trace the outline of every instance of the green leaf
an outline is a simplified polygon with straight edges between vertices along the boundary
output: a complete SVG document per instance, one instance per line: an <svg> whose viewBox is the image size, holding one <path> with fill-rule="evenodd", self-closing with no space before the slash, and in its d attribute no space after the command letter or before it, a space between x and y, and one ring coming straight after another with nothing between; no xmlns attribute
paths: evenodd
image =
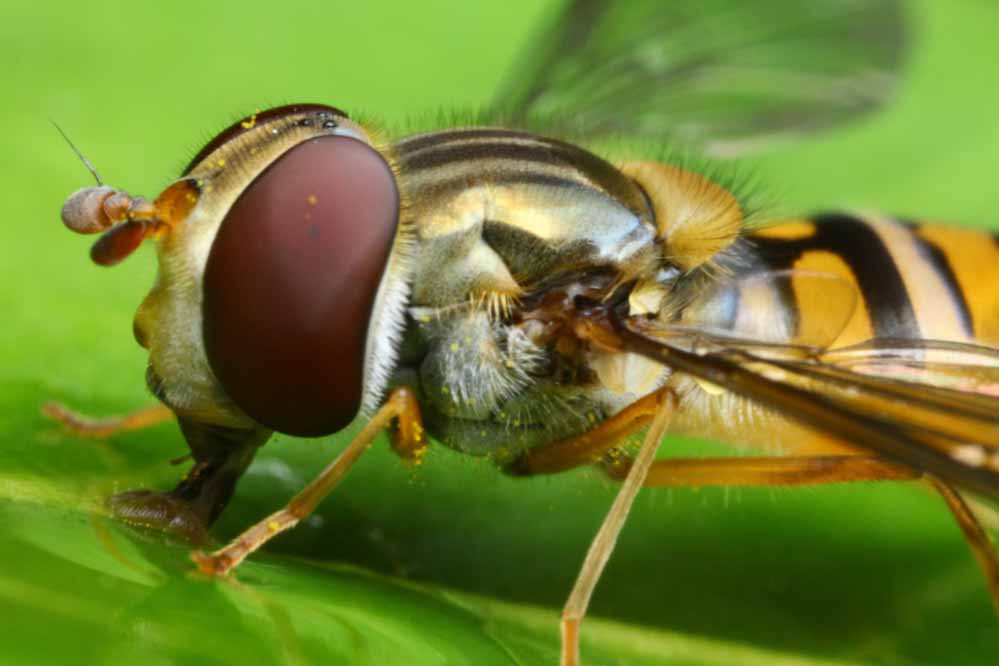
<svg viewBox="0 0 999 666"><path fill-rule="evenodd" d="M162 6L140 3L8 3L0 29L3 83L2 173L0 379L0 664L232 664L548 664L557 658L557 616L589 541L613 497L614 485L587 471L540 479L507 479L487 464L435 447L422 468L410 473L382 446L372 450L315 516L250 559L230 583L193 577L185 546L115 524L99 514L106 495L135 487L169 488L184 471L168 462L186 451L176 427L168 424L101 443L69 439L39 416L40 404L54 398L94 414L118 413L147 404L143 353L131 339L131 315L154 279L153 255L145 249L114 270L95 268L86 257L88 241L63 230L57 214L65 195L88 182L88 175L48 123L53 116L113 185L153 197L207 136L239 114L283 100L323 101L393 123L407 116L487 101L544 7L542 3L341 3L217 4L181 0ZM583 631L585 664L828 664L977 666L999 661L999 629L980 575L948 513L935 497L903 484L787 491L643 492L597 593ZM788 212L847 205L999 229L999 196L993 173L999 158L999 90L993 81L999 7L985 1L913 2L916 40L899 101L882 115L757 160L756 174ZM343 447L343 437L311 442L278 437L261 452L214 533L222 541L278 507ZM719 444L670 441L666 452L724 453Z"/></svg>

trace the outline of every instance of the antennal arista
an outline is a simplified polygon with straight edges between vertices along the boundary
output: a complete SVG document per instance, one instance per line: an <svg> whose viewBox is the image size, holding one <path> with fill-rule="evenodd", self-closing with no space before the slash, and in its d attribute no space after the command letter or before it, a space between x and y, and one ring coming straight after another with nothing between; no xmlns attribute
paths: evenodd
<svg viewBox="0 0 999 666"><path fill-rule="evenodd" d="M99 265L108 266L116 264L136 250L144 239L173 224L188 213L197 201L199 189L192 179L184 179L173 184L153 202L138 196L133 196L122 190L105 185L97 171L57 123L50 121L95 178L97 185L79 189L67 198L61 210L61 217L65 226L76 233L85 234L104 233L91 248L91 259Z"/></svg>

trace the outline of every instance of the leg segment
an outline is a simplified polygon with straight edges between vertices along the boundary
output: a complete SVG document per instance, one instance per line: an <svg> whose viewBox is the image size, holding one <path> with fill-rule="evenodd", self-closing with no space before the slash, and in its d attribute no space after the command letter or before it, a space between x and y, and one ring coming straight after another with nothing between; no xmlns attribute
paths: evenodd
<svg viewBox="0 0 999 666"><path fill-rule="evenodd" d="M284 507L249 528L224 547L210 554L199 551L192 552L192 558L203 573L214 575L225 575L273 537L294 526L313 511L324 498L335 488L380 432L391 424L394 419L400 420L392 448L410 460L418 460L424 453L426 445L416 401L411 391L405 387L392 390L387 401L342 453Z"/></svg>
<svg viewBox="0 0 999 666"><path fill-rule="evenodd" d="M195 543L204 543L207 539L207 529L217 518L230 500L237 482L251 462L258 448L267 441L271 433L265 430L240 430L209 425L180 419L179 423L196 464L172 491L133 490L110 497L107 502L110 509L115 516L129 523L169 531L185 537Z"/></svg>
<svg viewBox="0 0 999 666"><path fill-rule="evenodd" d="M556 473L582 465L598 462L605 453L620 443L624 438L649 424L666 398L667 390L663 389L639 399L612 417L600 423L597 427L580 435L534 448L520 455L504 471L519 476Z"/></svg>
<svg viewBox="0 0 999 666"><path fill-rule="evenodd" d="M848 456L713 458L695 459L672 459L656 461L648 472L644 485L659 487L752 486L796 486L858 481L877 481L924 480L942 497L958 524L986 580L993 603L999 614L999 555L977 518L957 491L935 477L903 465L892 463L874 456L856 455ZM625 480L636 462L622 454L607 457L605 468L612 478Z"/></svg>
<svg viewBox="0 0 999 666"><path fill-rule="evenodd" d="M72 434L82 437L102 439L123 432L143 429L174 418L173 412L165 405L158 403L127 414L101 418L92 418L76 412L57 402L48 402L42 408L42 414L59 423Z"/></svg>
<svg viewBox="0 0 999 666"><path fill-rule="evenodd" d="M855 481L894 480L909 480L921 478L921 474L912 468L891 463L875 456L857 455L831 455L806 457L679 458L656 461L649 472L645 485L654 487L757 486L793 486ZM626 476L632 464L630 457L612 453L605 461L605 469L612 478L620 480Z"/></svg>
<svg viewBox="0 0 999 666"><path fill-rule="evenodd" d="M957 522L980 568L985 576L996 612L999 614L999 555L984 529L968 505L958 492L934 476L925 475L927 482L941 495Z"/></svg>
<svg viewBox="0 0 999 666"><path fill-rule="evenodd" d="M676 406L672 394L663 393L664 400L660 404L634 464L629 470L622 486L606 518L591 544L571 593L563 610L561 624L561 666L579 666L579 629L593 592L611 554L638 491L642 486Z"/></svg>

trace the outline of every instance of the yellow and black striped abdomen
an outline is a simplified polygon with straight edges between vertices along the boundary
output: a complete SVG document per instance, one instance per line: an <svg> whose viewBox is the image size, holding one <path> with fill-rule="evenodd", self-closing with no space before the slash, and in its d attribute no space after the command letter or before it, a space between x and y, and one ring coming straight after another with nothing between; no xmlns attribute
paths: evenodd
<svg viewBox="0 0 999 666"><path fill-rule="evenodd" d="M749 236L760 263L772 270L788 269L836 274L855 284L861 301L835 346L843 346L874 338L928 339L971 342L999 348L999 237L992 233L921 224L875 216L862 217L842 214L825 214L765 228ZM794 300L799 318L823 316L823 302L814 298Z"/></svg>

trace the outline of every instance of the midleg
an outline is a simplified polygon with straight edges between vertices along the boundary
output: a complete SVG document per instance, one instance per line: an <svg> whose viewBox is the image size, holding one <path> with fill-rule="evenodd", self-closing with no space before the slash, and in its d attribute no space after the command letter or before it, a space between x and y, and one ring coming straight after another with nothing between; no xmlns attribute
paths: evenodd
<svg viewBox="0 0 999 666"><path fill-rule="evenodd" d="M672 393L663 392L656 394L658 410L635 461L629 470L610 510L589 548L575 583L563 610L561 622L561 666L579 666L579 629L593 592L614 548L637 493L644 483L645 477L667 428L675 407L675 400Z"/></svg>
<svg viewBox="0 0 999 666"><path fill-rule="evenodd" d="M409 460L418 461L427 449L417 402L408 388L396 388L390 394L386 402L340 455L325 468L316 478L279 510L250 527L224 547L210 554L199 551L192 552L192 558L202 572L215 575L225 575L277 534L289 529L311 513L326 496L335 488L380 432L398 418L399 428L394 432L393 449Z"/></svg>
<svg viewBox="0 0 999 666"><path fill-rule="evenodd" d="M518 476L558 473L578 466L599 462L603 455L621 443L624 438L649 424L665 399L668 389L662 389L641 398L587 432L577 436L536 447L525 452L511 462L503 471Z"/></svg>

